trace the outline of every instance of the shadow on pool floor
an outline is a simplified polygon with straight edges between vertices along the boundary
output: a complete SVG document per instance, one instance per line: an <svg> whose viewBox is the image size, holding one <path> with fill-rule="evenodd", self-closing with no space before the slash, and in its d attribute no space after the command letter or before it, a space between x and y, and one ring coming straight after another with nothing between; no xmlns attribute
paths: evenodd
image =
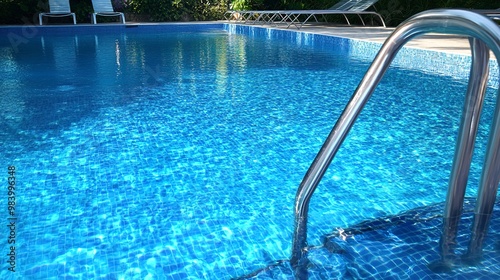
<svg viewBox="0 0 500 280"><path fill-rule="evenodd" d="M500 244L497 232L500 232L500 203L496 202L490 225L489 231L484 243L483 260L478 266L468 266L457 261L451 270L441 273L437 273L430 270L428 265L439 259L438 245L441 232L444 203L440 203L411 210L395 216L390 216L363 222L354 226L323 236L323 245L308 248L308 262L305 266L305 275L297 279L321 279L500 279ZM475 199L471 198L465 198L463 213L458 232L456 252L458 260L466 251L470 235ZM238 279L294 279L293 271L288 261L278 261L267 267Z"/></svg>

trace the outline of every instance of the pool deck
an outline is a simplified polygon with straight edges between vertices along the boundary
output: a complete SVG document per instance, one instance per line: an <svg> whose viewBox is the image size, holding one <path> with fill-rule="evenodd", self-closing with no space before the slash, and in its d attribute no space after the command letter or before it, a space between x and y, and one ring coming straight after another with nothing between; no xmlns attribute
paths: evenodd
<svg viewBox="0 0 500 280"><path fill-rule="evenodd" d="M315 26L305 26L300 31L321 34L325 34L352 39L369 41L383 43L386 39L393 32L395 28L367 27L349 27ZM453 53L465 54L470 55L470 46L467 37L463 36L439 34L429 34L409 41L406 46L411 47L420 48Z"/></svg>

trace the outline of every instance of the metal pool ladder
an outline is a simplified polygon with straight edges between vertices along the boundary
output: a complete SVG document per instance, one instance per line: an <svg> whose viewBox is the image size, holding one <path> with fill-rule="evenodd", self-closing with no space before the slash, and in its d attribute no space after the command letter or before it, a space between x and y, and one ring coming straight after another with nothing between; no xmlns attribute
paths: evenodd
<svg viewBox="0 0 500 280"><path fill-rule="evenodd" d="M472 59L469 82L464 104L446 200L444 214L443 231L440 242L441 262L446 265L452 262L458 226L462 210L465 192L478 125L489 74L489 55L491 50L500 62L500 27L491 20L472 11L462 10L430 10L416 15L401 24L385 42L336 123L303 179L297 191L295 203L295 224L292 248L291 265L297 269L306 252L307 242L307 226L309 203L312 195L359 114L377 86L396 55L403 45L414 38L430 32L468 36L471 47ZM486 234L494 204L500 179L500 91L499 89L480 182L470 242L464 259L473 262L480 260L482 251L482 243Z"/></svg>

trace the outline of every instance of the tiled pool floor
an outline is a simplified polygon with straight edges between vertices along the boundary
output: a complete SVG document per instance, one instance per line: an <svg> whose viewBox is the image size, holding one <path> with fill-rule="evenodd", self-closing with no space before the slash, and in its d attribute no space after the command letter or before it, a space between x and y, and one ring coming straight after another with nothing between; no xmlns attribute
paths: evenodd
<svg viewBox="0 0 500 280"><path fill-rule="evenodd" d="M89 149L69 149L65 141L54 141L54 149L49 154L55 154L61 157L56 158L61 166L58 167L58 174L73 174L71 171L79 168L73 168L88 161L96 164L89 165L90 174L97 174L99 184L89 183L88 192L82 192L79 181L72 178L85 178L85 183L87 184L87 177L59 175L55 176L52 172L45 175L34 175L34 186L37 182L43 182L47 188L57 190L64 186L67 195L63 203L57 207L65 209L65 214L49 215L42 221L53 224L53 220L60 220L64 227L53 226L51 229L54 233L41 236L46 233L41 231L48 229L41 226L34 229L40 231L40 237L33 237L25 235L35 245L28 250L23 250L26 259L36 259L39 255L47 258L47 263L36 263L26 271L27 279L41 279L41 276L53 275L57 269L66 269L72 273L75 265L81 265L77 275L88 279L88 275L102 275L109 278L110 275L117 275L124 271L141 271L135 267L141 266L142 272L147 273L147 268L152 267L151 271L157 275L165 276L165 274L171 273L171 279L186 279L188 276L193 279L202 277L236 277L260 266L256 265L243 273L241 267L246 267L245 259L240 262L245 265L240 265L238 257L251 259L252 255L243 250L243 245L248 243L237 243L233 241L225 243L228 247L235 248L233 258L226 258L218 262L220 254L213 258L214 248L221 249L220 243L216 238L224 241L226 237L238 236L228 229L242 228L237 219L233 219L234 213L242 213L245 211L252 214L259 213L253 216L267 221L260 213L265 211L251 211L245 208L250 193L268 198L271 197L256 188L254 189L255 184L247 184L252 186L251 192L243 192L245 184L227 185L231 192L223 192L222 189L217 190L224 194L237 193L238 195L227 196L228 200L218 200L217 203L210 204L206 208L195 207L203 204L205 197L216 196L219 192L207 194L207 191L203 191L200 195L192 195L192 185L199 186L200 190L205 190L206 186L220 186L216 184L207 184L206 182L193 184L196 180L204 180L210 176L202 178L205 171L207 174L223 174L219 176L230 179L253 178L251 176L241 176L238 168L234 173L231 172L207 173L206 169L194 169L207 166L207 159L212 159L218 164L219 158L211 156L214 149L206 150L210 152L204 153L201 150L185 144L181 140L184 136L188 139L185 143L207 143L208 141L202 137L198 139L193 138L193 134L175 134L183 137L175 138L175 141L165 141L169 137L158 139L160 141L156 142L150 140L155 139L160 131L160 135L174 135L168 126L164 125L168 116L164 113L165 104L171 101L171 115L183 120L191 120L191 123L201 125L201 127L195 127L203 131L213 131L204 129L203 124L210 128L220 128L202 120L194 121L196 118L192 116L204 117L187 109L191 108L213 108L206 105L212 104L206 100L213 100L209 98L195 98L186 102L173 102L178 100L162 94L171 90L170 86L164 88L145 91L143 94L150 99L144 99L150 110L141 115L133 114L128 112L141 112L137 109L146 103L123 102L129 105L121 104L120 110L106 106L98 113L105 118L99 118L97 123L92 117L85 118L78 125L72 125L63 132L61 139L78 140L76 147L90 147ZM437 240L439 239L442 205L412 210L397 216L387 217L364 223L343 230L330 229L337 232L326 238L323 246L309 248L309 264L307 265L310 279L362 279L373 278L373 279L453 278L461 277L493 279L489 276L500 275L498 267L489 267L496 262L495 256L492 257L489 254L497 254L491 235L486 249L486 258L481 267L462 268L459 266L449 274L435 274L427 269L427 264L437 259ZM287 254L268 254L261 258L275 260L275 264L246 278L254 277L259 279L288 279L293 278L287 261L280 261L279 258L287 257ZM180 191L174 191L170 184L167 185L169 192L176 195L167 196L167 191L158 188L145 188L145 191L134 189L126 184L142 185L148 178L156 178L155 170L168 170L167 176L176 177ZM72 252L84 254L89 257L87 259L94 257L93 252L97 250L81 250L68 240L79 239L77 241L89 247L110 250L106 252L120 251L126 254L123 256L115 254L100 254L98 257L110 261L101 267L92 271L86 269L90 267L100 267L96 265L90 266L91 262ZM163 154L168 149L164 146L157 146L153 149L149 149L149 143L168 143L171 157L166 163L174 162L170 167L163 169L164 165L155 169L150 169L151 165L160 165L164 162L152 160L155 156L148 157L150 152L160 151ZM103 235L98 234L97 228L103 232L108 232L112 225L120 225L118 219L112 220L107 215L108 213L116 213L117 218L123 214L123 228L118 227L120 232L109 239L116 243L101 244ZM207 138L217 143L216 147L240 147L234 144L244 137L249 130L235 130L236 137L231 138L227 145L221 145L213 133ZM153 213L157 208L141 208L145 200L140 200L142 197L158 198L159 202L150 204L162 209L162 214L169 212L176 214L171 216L161 216L163 219L156 219L158 213ZM470 219L464 218L457 253L461 254L465 249ZM278 217L276 213L293 213L284 207L276 207L274 202L283 199L282 195L276 195L277 198L268 203L274 207L264 209L274 219ZM184 256L165 256L170 253L170 247L185 255L190 253L195 257L188 260L197 265L203 263L215 264L213 266L195 266L184 261ZM194 220L193 217L200 218L201 226L199 228L210 232L205 235L199 233L200 239L187 235L192 233L191 229L199 225L199 223L192 225L187 222ZM128 171L122 172L123 170L131 170L128 166L119 163L138 162L138 159L146 161L148 168L131 168L138 171L133 177ZM137 145L137 135L141 135L148 142L138 150L129 154L121 152L122 148ZM158 264L152 255L135 254L135 249L148 250L157 246L163 246L159 252ZM90 148L96 146L100 154L117 156L96 157L80 157L83 153L92 151ZM244 241L250 240L254 243L256 234L252 236L250 223L238 232L253 238L239 238ZM155 216L155 221L160 221L153 235L150 227L145 227L145 220ZM288 237L282 238L284 230L279 227L272 227L271 232L278 237L273 240L286 241ZM261 145L264 152L269 144L268 131L274 130L260 130L265 136L256 138L266 144ZM213 211L222 215L213 218L204 215L207 213L214 213L205 209L219 209L219 205L224 205L226 211ZM56 85L57 93L63 93L76 87L68 84ZM193 158L179 164L177 162L182 156L184 160L183 152L193 151ZM99 170L107 170L101 173L96 172L94 166L116 167L115 172L106 171L111 169L103 168ZM51 161L37 161L46 168L42 170L52 170ZM188 85L202 85L198 83L189 83L171 92L189 92L184 90ZM131 123L122 122L124 115L135 115ZM54 196L46 196L47 202L53 198L60 199L63 194L55 191ZM279 243L281 251L281 243L271 241L262 246L263 250ZM110 40L110 48L116 56L116 40ZM254 154L259 154L252 151L252 154L240 157L245 160L235 162L250 162L248 159ZM275 76L276 70L272 69L272 75L268 74L269 69L262 70L266 77ZM40 195L34 190L32 196L37 202L41 201ZM135 238L136 234L143 234L149 238L141 238L141 244ZM183 81L196 81L189 76L179 76ZM148 123L150 116L158 117L158 122ZM79 216L85 212L82 209L92 209L85 218ZM275 162L277 165L280 161L260 159L267 164ZM105 39L99 40L99 49L103 50ZM278 127L284 131L292 131L292 129L282 129L290 126L275 126L272 122L273 127ZM238 226L224 224L227 220L233 220ZM105 217L96 224L93 219L96 216ZM57 243L62 253L51 250ZM42 219L35 217L36 220L30 224L39 225ZM143 127L149 127L151 134L143 133ZM54 261L53 270L49 270L47 263L53 264L48 261ZM74 201L81 201L80 209L74 206ZM57 262L62 259L69 262L64 266ZM109 130L110 120L117 129ZM68 224L63 218L67 212L68 219L72 219ZM190 106L199 100L203 106ZM322 244L317 237L311 244ZM222 114L223 116L231 116L233 121L238 115ZM269 234L265 235L261 229L257 232L264 235L263 239L268 238ZM108 145L111 139L116 140L116 145ZM192 170L197 170L198 172L188 172L187 168L192 166ZM109 53L96 53L104 57L109 56ZM268 114L278 120L279 114ZM268 169L273 174L280 168ZM170 199L181 202L180 204L170 203ZM242 221L248 221L249 215L243 216ZM209 257L200 257L204 252L208 252ZM83 99L75 95L79 105ZM90 225L82 228L91 230L80 230L82 224ZM103 194L115 194L108 199ZM370 211L374 208L372 203L367 206ZM89 46L94 46L95 41L93 37ZM254 137L261 135L253 131L251 134ZM432 190L426 187L423 192L427 193ZM147 123L151 125L140 127L139 124ZM218 227L217 231L210 228L210 225ZM165 238L165 233L170 233L170 239ZM236 149L239 156L242 150L250 149ZM66 228L79 229L66 232ZM239 116L244 120L247 115L241 114ZM255 169L259 175L263 169ZM33 248L41 248L39 254ZM120 53L125 53L126 48L122 48ZM172 218L167 223L164 217ZM265 99L264 103L267 105L270 99ZM70 166L63 160L69 159ZM97 203L110 200L111 203ZM218 114L225 111L220 109L217 112ZM291 72L290 68L286 68L286 72ZM251 124L255 123L255 119L251 119ZM121 189L119 187L127 186L129 188ZM470 213L472 206L466 209ZM309 90L313 92L320 92L319 90ZM253 110L242 110L245 113ZM146 78L138 80L150 81ZM234 108L228 106L227 111ZM38 118L40 122L46 119ZM228 130L218 130L222 133ZM45 205L38 203L44 209ZM226 271L225 276L220 271ZM124 64L119 65L123 70ZM150 48L156 52L157 48ZM206 91L206 87L199 87ZM267 96L265 90L262 95ZM135 98L142 95L135 94ZM126 143L125 139L132 139ZM30 157L26 161L31 163ZM329 210L332 205L327 204ZM121 242L123 240L135 242ZM224 266L217 266L223 262ZM213 268L220 268L217 272ZM132 43L129 37L128 44ZM263 106L270 109L272 106ZM34 157L36 160L43 157ZM66 236L64 239L57 236ZM217 60L217 61L230 61L230 60ZM128 227L130 231L123 230ZM116 64L112 59L111 64ZM179 246L174 242L179 241ZM150 61L158 61L152 58ZM246 83L234 83L240 85ZM96 129L104 126L104 129ZM236 207L242 207L235 211ZM99 59L102 64L104 60ZM178 129L173 125L170 127ZM206 112L213 112L207 109ZM119 130L120 127L127 127ZM56 234L63 231L63 234ZM157 252L151 249L150 252ZM408 79L404 79L406 84ZM370 122L370 132L372 127ZM277 179L275 181L284 182ZM171 247L171 243L176 245ZM269 123L267 120L262 122ZM415 232L419 233L416 237ZM222 106L216 108L225 108ZM151 170L151 176L148 175ZM197 260L203 259L203 262ZM289 192L293 196L293 192Z"/></svg>

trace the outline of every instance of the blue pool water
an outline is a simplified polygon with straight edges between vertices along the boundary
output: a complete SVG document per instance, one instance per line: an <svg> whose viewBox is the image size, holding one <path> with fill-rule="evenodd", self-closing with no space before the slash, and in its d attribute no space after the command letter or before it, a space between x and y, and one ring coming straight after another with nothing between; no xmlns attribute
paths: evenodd
<svg viewBox="0 0 500 280"><path fill-rule="evenodd" d="M327 38L320 40L283 31L270 39L268 33L240 32L217 25L140 26L136 28L40 28L30 37L13 29L0 30L0 69L1 85L0 160L5 179L9 164L16 167L16 273L11 273L5 264L0 273L0 279L227 279L248 275L272 263L289 258L293 225L293 207L295 192L308 167L369 65L369 57L352 55L356 51L348 40ZM370 220L397 214L441 202L445 197L463 99L467 81L450 75L437 75L400 66L391 68L363 112L316 192L310 205L309 245L321 244L324 235ZM496 90L490 86L485 103L467 195L475 196ZM3 256L9 252L6 238L0 247ZM286 271L272 276L277 279L287 279ZM8 205L5 193L0 199L0 205ZM439 234L441 228L434 226L433 233Z"/></svg>

